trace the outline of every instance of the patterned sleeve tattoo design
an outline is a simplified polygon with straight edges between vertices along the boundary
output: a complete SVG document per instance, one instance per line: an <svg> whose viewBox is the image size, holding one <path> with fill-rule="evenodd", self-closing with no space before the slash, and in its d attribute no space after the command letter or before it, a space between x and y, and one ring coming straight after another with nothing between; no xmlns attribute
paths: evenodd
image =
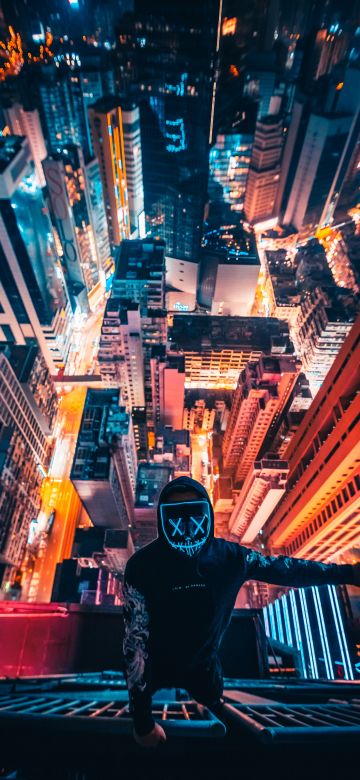
<svg viewBox="0 0 360 780"><path fill-rule="evenodd" d="M149 636L149 616L147 610L144 596L133 586L126 584L124 587L124 595L125 599L124 610L124 637L123 650L125 659L127 674L127 682L129 690L136 687L142 692L146 686L146 680L144 679L145 665L148 654L146 650L147 641Z"/></svg>

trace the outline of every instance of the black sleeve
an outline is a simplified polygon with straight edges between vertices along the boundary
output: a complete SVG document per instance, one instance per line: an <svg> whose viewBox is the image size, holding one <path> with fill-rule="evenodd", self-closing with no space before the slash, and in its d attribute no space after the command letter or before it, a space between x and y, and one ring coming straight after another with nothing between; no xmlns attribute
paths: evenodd
<svg viewBox="0 0 360 780"><path fill-rule="evenodd" d="M239 552L243 557L243 562L245 570L245 580L253 579L269 583L293 587L304 587L328 584L354 584L354 567L350 564L338 565L334 563L327 564L311 560L282 556L265 556L256 551L243 547L239 545Z"/></svg>
<svg viewBox="0 0 360 780"><path fill-rule="evenodd" d="M129 695L130 712L133 718L135 731L139 736L143 736L151 732L155 724L152 714L152 701L150 685L150 666L151 660L149 656L149 616L145 596L135 585L126 567L123 590L124 594L124 605L123 609L124 625L124 637L123 648L125 667L125 673Z"/></svg>

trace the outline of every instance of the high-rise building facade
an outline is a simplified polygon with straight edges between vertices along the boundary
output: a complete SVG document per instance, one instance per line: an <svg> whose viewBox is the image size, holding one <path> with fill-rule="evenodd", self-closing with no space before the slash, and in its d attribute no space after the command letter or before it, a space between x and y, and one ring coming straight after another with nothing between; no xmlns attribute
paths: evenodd
<svg viewBox="0 0 360 780"><path fill-rule="evenodd" d="M128 193L131 233L136 237L141 239L145 237L144 189L143 184L142 155L140 120L140 112L138 107L133 104L124 104L122 108L122 116L124 140L124 147L126 166L126 173Z"/></svg>
<svg viewBox="0 0 360 780"><path fill-rule="evenodd" d="M139 304L130 300L122 299L112 296L107 303L102 325L98 355L100 371L105 382L109 382L121 388L123 400L128 409L145 405L144 382L144 356L142 340L141 323Z"/></svg>
<svg viewBox="0 0 360 780"><path fill-rule="evenodd" d="M166 240L168 255L176 257L188 257L200 249L201 229L207 195L209 142L215 94L214 71L220 3L200 1L182 7L160 0L154 8L143 2L136 4L135 14L121 20L119 54L122 69L127 71L131 82L131 92L140 109L142 133L145 209L148 229L155 235Z"/></svg>
<svg viewBox="0 0 360 780"><path fill-rule="evenodd" d="M280 164L283 145L283 129L281 116L276 115L268 115L257 122L250 166L245 197L244 209L247 221L252 224L263 222L275 216L274 211L281 170Z"/></svg>
<svg viewBox="0 0 360 780"><path fill-rule="evenodd" d="M145 406L140 407L134 406L131 413L134 433L134 436L138 461L142 460L146 460L147 452L147 414Z"/></svg>
<svg viewBox="0 0 360 780"><path fill-rule="evenodd" d="M8 136L0 139L0 244L1 260L0 264L1 298L0 325L2 339L24 345L26 338L36 337L51 372L55 372L55 365L63 365L67 357L69 346L69 328L71 320L71 311L62 270L55 246L50 219L43 194L37 182L27 140L17 136Z"/></svg>
<svg viewBox="0 0 360 780"><path fill-rule="evenodd" d="M9 566L19 567L23 559L31 521L37 518L40 507L40 488L43 477L49 466L51 451L51 437L57 406L57 395L44 360L37 344L33 341L21 346L0 342L0 551Z"/></svg>
<svg viewBox="0 0 360 780"><path fill-rule="evenodd" d="M347 336L352 328L356 313L359 309L352 297L340 288L317 288L304 294L296 326L293 330L295 343L313 394L314 395L319 391L325 379Z"/></svg>
<svg viewBox="0 0 360 780"><path fill-rule="evenodd" d="M111 528L127 529L132 520L137 466L136 451L131 419L121 402L119 388L105 390L88 390L85 403L71 474L71 480L94 525Z"/></svg>
<svg viewBox="0 0 360 780"><path fill-rule="evenodd" d="M100 168L103 192L110 242L114 246L119 245L123 239L130 237L130 222L126 170L126 165L124 141L122 111L117 99L111 97L102 99L89 108L89 113L93 146Z"/></svg>
<svg viewBox="0 0 360 780"><path fill-rule="evenodd" d="M103 376L108 380L119 384L123 387L124 397L129 408L145 406L148 424L152 429L155 418L155 409L152 398L153 386L150 361L154 358L153 349L166 344L167 336L167 322L165 308L165 271L164 242L158 240L146 239L142 240L123 241L117 253L116 268L112 282L112 295L107 305L102 330L99 353L100 369Z"/></svg>
<svg viewBox="0 0 360 780"><path fill-rule="evenodd" d="M229 519L229 532L239 537L244 544L252 544L284 494L286 489L286 483L288 472L288 463L274 456L263 458L254 462L253 468L249 470L248 475L237 498Z"/></svg>
<svg viewBox="0 0 360 780"><path fill-rule="evenodd" d="M298 95L294 101L281 164L281 175L275 211L281 221L307 233L314 234L314 228L331 224L337 208L341 218L346 210L357 203L358 170L357 165L360 145L360 123L359 112L360 84L358 67L352 63L338 73L334 72L327 80L327 87L322 95L319 89L316 99Z"/></svg>
<svg viewBox="0 0 360 780"><path fill-rule="evenodd" d="M42 68L40 80L38 84L39 108L44 132L49 150L55 152L69 144L80 144L82 139L76 119L68 77L67 68L61 71L53 63Z"/></svg>
<svg viewBox="0 0 360 780"><path fill-rule="evenodd" d="M258 456L265 438L269 433L271 427L275 427L277 420L285 407L295 383L300 366L295 357L286 356L282 357L264 356L256 363L249 362L240 375L238 385L235 391L231 407L231 411L223 441L223 457L224 467L233 470L235 477L235 482L239 487L243 485L253 464Z"/></svg>
<svg viewBox="0 0 360 780"><path fill-rule="evenodd" d="M47 158L43 164L50 200L52 217L61 249L61 256L69 289L83 311L97 303L102 291L99 262L91 215L91 203L86 180L84 159L80 146L68 145L62 151Z"/></svg>
<svg viewBox="0 0 360 780"><path fill-rule="evenodd" d="M203 179L193 176L179 183L176 187L169 186L160 200L160 209L163 216L163 222L158 234L165 241L167 254L170 257L197 260L199 255L201 243L202 227L205 215L205 184Z"/></svg>
<svg viewBox="0 0 360 780"><path fill-rule="evenodd" d="M273 550L285 550L286 554L320 560L330 560L339 552L355 546L359 538L360 483L359 445L360 407L359 382L360 348L360 319L358 318L350 332L319 391L297 430L284 454L289 464L289 476L286 494L266 525L265 531L269 547Z"/></svg>
<svg viewBox="0 0 360 780"><path fill-rule="evenodd" d="M217 133L215 145L210 149L209 172L209 195L213 209L218 200L227 203L232 211L242 211L244 206L244 200L251 158L254 134L239 132L235 126L234 130Z"/></svg>
<svg viewBox="0 0 360 780"><path fill-rule="evenodd" d="M159 424L163 426L170 427L175 430L181 430L183 426L184 392L184 384L185 378L184 365L184 361L182 357L168 355L164 346L153 350L153 356L150 361L151 365L152 383L152 399L155 425ZM159 350L162 350L162 354L159 354Z"/></svg>
<svg viewBox="0 0 360 780"><path fill-rule="evenodd" d="M163 241L148 238L141 241L123 241L118 253L112 291L114 296L130 300L140 304L140 315L146 315L149 310L155 310L164 309L165 299L165 246Z"/></svg>
<svg viewBox="0 0 360 780"><path fill-rule="evenodd" d="M293 225L298 231L307 230L313 232L315 228L327 220L324 210L334 179L337 175L338 167L344 151L353 119L350 113L340 114L327 114L323 115L313 113L309 118L303 140L297 166L293 173L292 183L287 195L284 211L283 222L287 225Z"/></svg>
<svg viewBox="0 0 360 780"><path fill-rule="evenodd" d="M99 163L95 157L85 165L85 175L91 207L91 215L92 225L98 259L100 277L104 275L107 286L110 283L112 274L114 269L114 265L111 252L106 214L103 197L102 184Z"/></svg>
<svg viewBox="0 0 360 780"><path fill-rule="evenodd" d="M92 72L85 69L76 68L68 72L68 82L73 110L75 126L75 131L86 162L94 155L91 135L88 108L103 96L103 87L100 72Z"/></svg>

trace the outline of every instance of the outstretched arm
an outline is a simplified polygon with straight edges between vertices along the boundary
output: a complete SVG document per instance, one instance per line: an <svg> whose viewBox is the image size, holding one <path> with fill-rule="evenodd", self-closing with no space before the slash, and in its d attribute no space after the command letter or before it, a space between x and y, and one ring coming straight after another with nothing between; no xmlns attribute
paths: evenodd
<svg viewBox="0 0 360 780"><path fill-rule="evenodd" d="M150 662L148 645L149 635L149 615L147 609L145 595L131 582L131 578L126 569L124 581L124 605L123 609L124 625L124 636L123 649L125 665L125 673L129 695L130 709L133 718L135 733L140 736L149 734L155 726L155 722L152 716L152 702L150 686Z"/></svg>
<svg viewBox="0 0 360 780"><path fill-rule="evenodd" d="M265 556L249 548L241 547L244 556L245 580L255 579L269 583L293 587L304 587L327 584L349 584L360 585L360 564L346 564L338 565L334 563L327 564L311 560L282 556Z"/></svg>

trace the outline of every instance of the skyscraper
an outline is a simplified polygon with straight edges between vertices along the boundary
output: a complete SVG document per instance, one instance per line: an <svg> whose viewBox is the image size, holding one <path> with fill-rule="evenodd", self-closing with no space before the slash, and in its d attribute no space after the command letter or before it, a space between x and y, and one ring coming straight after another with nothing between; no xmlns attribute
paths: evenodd
<svg viewBox="0 0 360 780"><path fill-rule="evenodd" d="M239 537L244 544L252 544L285 492L288 469L287 462L274 456L269 456L255 461L246 478L242 488L237 498L229 519L229 531Z"/></svg>
<svg viewBox="0 0 360 780"><path fill-rule="evenodd" d="M49 149L55 152L68 144L80 144L82 140L79 127L76 120L68 78L67 68L59 70L54 63L42 68L40 77L36 84L38 88L40 113L44 132Z"/></svg>
<svg viewBox="0 0 360 780"><path fill-rule="evenodd" d="M91 216L91 204L85 174L85 167L83 155L80 147L71 145L64 147L62 151L47 158L43 164L50 200L52 217L62 252L61 256L70 292L83 311L87 311L89 306L96 304L101 294L101 287L99 263Z"/></svg>
<svg viewBox="0 0 360 780"><path fill-rule="evenodd" d="M112 329L108 330L112 322L103 323L99 355L102 373L107 371L109 379L114 373L114 364L111 353L111 345L105 343L113 340L113 354L123 355L118 359L124 362L124 351L119 326L123 320L123 328L127 327L128 318L127 309L133 327L129 326L132 336L137 339L138 358L128 368L133 381L132 390L126 380L127 402L132 406L146 406L147 421L152 427L154 419L154 410L152 402L152 384L150 363L154 346L165 345L167 334L166 313L164 309L165 299L165 269L164 242L152 239L123 241L118 251L115 272L112 285L112 297L107 306L106 313L115 318ZM125 363L118 368L125 370L126 359L131 359L126 351ZM115 340L119 338L119 345L115 347ZM114 327L117 319L118 326Z"/></svg>
<svg viewBox="0 0 360 780"><path fill-rule="evenodd" d="M3 110L4 116L12 134L15 135L26 136L29 145L32 158L33 159L38 183L40 187L45 187L45 180L42 165L43 160L46 158L47 154L46 146L40 121L39 113L37 109L29 109L18 103L8 104L3 106Z"/></svg>
<svg viewBox="0 0 360 780"><path fill-rule="evenodd" d="M109 528L117 528L126 530L132 521L136 474L136 451L131 419L121 402L119 388L106 390L88 390L85 403L71 474L71 479L94 525Z"/></svg>
<svg viewBox="0 0 360 780"><path fill-rule="evenodd" d="M63 365L68 353L71 312L61 266L56 252L50 219L42 192L37 182L27 140L17 136L8 136L0 139L0 216L1 260L0 264L1 298L0 326L2 339L24 345L26 337L35 337L39 343L50 371L54 373L56 364Z"/></svg>
<svg viewBox="0 0 360 780"><path fill-rule="evenodd" d="M265 438L283 410L295 384L300 365L296 358L288 356L278 357L268 355L261 357L257 363L249 362L240 375L238 384L232 402L231 411L223 441L223 453L224 467L232 469L235 475L235 483L241 487L244 483L252 465L258 456Z"/></svg>
<svg viewBox="0 0 360 780"><path fill-rule="evenodd" d="M107 303L102 325L98 356L100 371L105 382L110 382L115 386L121 388L123 400L129 410L134 406L145 406L144 383L144 355L142 342L141 323L139 304L131 300L122 299L112 296Z"/></svg>
<svg viewBox="0 0 360 780"><path fill-rule="evenodd" d="M292 225L299 231L306 231L312 234L317 226L326 222L326 216L323 212L347 141L352 122L352 117L349 113L324 115L315 113L310 115L303 140L296 170L293 173L292 183L284 205L283 223L287 225Z"/></svg>
<svg viewBox="0 0 360 780"><path fill-rule="evenodd" d="M37 343L33 339L22 346L0 342L0 551L10 566L19 566L23 559L31 521L36 518L40 508L40 484L49 466L51 451L51 434L57 407L57 395Z"/></svg>
<svg viewBox="0 0 360 780"><path fill-rule="evenodd" d="M270 115L260 119L257 123L245 197L244 210L248 222L254 224L268 220L275 216L274 211L281 170L280 165L283 143L283 136L282 119L276 115Z"/></svg>
<svg viewBox="0 0 360 780"><path fill-rule="evenodd" d="M219 230L210 231L204 236L200 267L199 292L198 299L201 304L209 307L212 315L235 316L251 316L260 269L260 261L252 232L245 232L241 226L229 225Z"/></svg>
<svg viewBox="0 0 360 780"><path fill-rule="evenodd" d="M144 189L143 184L142 155L140 124L140 115L139 108L133 104L123 104L122 109L125 160L126 164L126 173L128 192L130 221L131 231L135 237L141 239L145 237Z"/></svg>
<svg viewBox="0 0 360 780"><path fill-rule="evenodd" d="M357 543L359 535L360 481L359 456L360 416L359 375L360 353L360 319L358 318L350 332L320 389L284 454L289 463L289 476L287 492L280 504L272 515L265 529L269 546L273 550L283 549L287 554L321 560L331 560L340 550L344 551Z"/></svg>
<svg viewBox="0 0 360 780"><path fill-rule="evenodd" d="M109 97L96 102L89 110L93 146L100 168L103 192L110 242L114 246L119 245L122 240L130 237L130 222L126 170L126 166L122 114L122 110L116 98Z"/></svg>
<svg viewBox="0 0 360 780"><path fill-rule="evenodd" d="M173 186L169 186L159 200L160 212L163 216L162 228L156 233L165 241L167 254L171 258L182 258L192 260L198 260L201 245L202 227L205 215L205 179L198 176L190 176Z"/></svg>
<svg viewBox="0 0 360 780"><path fill-rule="evenodd" d="M231 211L239 212L243 210L245 194L254 138L256 115L256 103L252 101L242 101L238 110L232 120L222 125L217 133L214 145L210 150L209 171L210 225L218 228L223 222L222 218L223 204L226 203Z"/></svg>
<svg viewBox="0 0 360 780"><path fill-rule="evenodd" d="M351 330L359 308L351 296L344 289L332 287L323 289L317 288L305 294L301 304L299 316L294 329L294 339L307 377L314 395L319 391L325 379L347 336Z"/></svg>
<svg viewBox="0 0 360 780"><path fill-rule="evenodd" d="M149 238L142 241L123 241L117 255L116 268L113 281L113 295L120 298L131 300L140 304L140 315L146 315L150 309L155 310L164 309L165 299L165 246L163 241L156 240Z"/></svg>
<svg viewBox="0 0 360 780"><path fill-rule="evenodd" d="M214 95L214 71L219 15L219 2L199 0L195 3L181 5L161 0L151 7L146 2L137 2L134 16L121 20L119 55L123 70L127 70L133 82L129 88L140 108L142 132L145 208L148 228L156 235L171 242L166 249L170 256L181 257L183 251L200 251L201 226L207 192L209 139Z"/></svg>
<svg viewBox="0 0 360 780"><path fill-rule="evenodd" d="M294 102L281 165L281 174L276 207L280 220L290 225L292 220L296 229L312 234L317 226L321 227L332 222L335 210L339 208L342 213L357 203L357 162L359 155L360 121L359 113L360 85L358 65L352 64L341 69L341 75L335 71L327 80L326 89L311 99L299 95Z"/></svg>
<svg viewBox="0 0 360 780"><path fill-rule="evenodd" d="M75 129L86 163L93 155L93 149L88 111L88 107L92 105L103 96L103 86L100 72L89 71L86 69L75 68L68 71L68 82L74 117ZM73 142L77 143L75 137Z"/></svg>
<svg viewBox="0 0 360 780"><path fill-rule="evenodd" d="M87 163L85 167L85 175L91 207L91 217L96 249L98 257L100 278L104 274L107 286L110 282L114 266L110 246L109 235L104 202L103 197L102 184L99 164L96 157Z"/></svg>

